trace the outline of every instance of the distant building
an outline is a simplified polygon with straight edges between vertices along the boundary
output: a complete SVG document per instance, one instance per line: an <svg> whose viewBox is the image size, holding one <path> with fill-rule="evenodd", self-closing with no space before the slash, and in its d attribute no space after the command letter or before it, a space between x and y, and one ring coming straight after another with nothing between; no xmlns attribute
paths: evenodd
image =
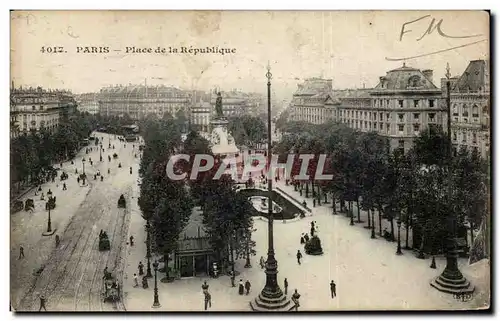
<svg viewBox="0 0 500 321"><path fill-rule="evenodd" d="M160 86L128 85L130 86L112 86L101 89L99 93L99 114L107 116L118 116L128 114L131 118L136 120L144 118L147 114L154 114L159 118L163 117L164 113L170 113L174 118L179 111L186 113L192 103L192 93L174 87Z"/></svg>
<svg viewBox="0 0 500 321"><path fill-rule="evenodd" d="M451 87L451 96L450 94L452 119L451 118L452 134L452 141L456 150L462 147L476 150L483 158L487 157L490 151L490 80L489 65L488 61L482 60L475 60L470 62L468 66L461 76L453 79ZM446 79L442 79L443 96L446 96Z"/></svg>
<svg viewBox="0 0 500 321"><path fill-rule="evenodd" d="M99 113L99 108L98 93L83 93L85 94L80 94L76 96L76 100L78 101L78 110L81 112L86 112L92 115L97 115L95 114Z"/></svg>
<svg viewBox="0 0 500 321"><path fill-rule="evenodd" d="M336 109L334 106L335 101L332 98L332 79L309 78L302 84L298 84L298 90L294 93L292 101L290 105L290 120L297 121L305 121L315 124L319 124L336 119Z"/></svg>
<svg viewBox="0 0 500 321"><path fill-rule="evenodd" d="M77 109L77 103L72 93L64 90L46 90L40 87L34 88L20 88L11 88L10 100L11 124L11 137L15 137L22 133L27 133L31 130L39 130L44 128L50 131L54 131L62 121L68 118Z"/></svg>
<svg viewBox="0 0 500 321"><path fill-rule="evenodd" d="M208 133L210 129L210 122L212 110L211 110L213 106L208 102L201 101L195 104L191 109L190 118L191 128L197 131L206 132Z"/></svg>

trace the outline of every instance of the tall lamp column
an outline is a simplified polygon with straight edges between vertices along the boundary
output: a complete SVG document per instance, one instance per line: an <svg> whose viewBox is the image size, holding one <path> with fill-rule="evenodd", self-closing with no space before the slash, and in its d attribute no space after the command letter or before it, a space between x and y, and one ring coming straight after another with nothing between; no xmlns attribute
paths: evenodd
<svg viewBox="0 0 500 321"><path fill-rule="evenodd" d="M283 293L278 284L277 277L278 272L274 249L273 238L273 202L272 185L273 179L271 162L272 156L272 143L271 138L272 134L271 111L271 83L272 75L270 71L270 66L268 65L266 74L267 82L268 110L267 121L267 157L268 175L267 179L268 183L268 247L267 260L265 266L266 282L264 288L256 298L249 303L253 311L288 311L294 306L290 307L290 301Z"/></svg>
<svg viewBox="0 0 500 321"><path fill-rule="evenodd" d="M154 293L154 302L152 306L154 308L158 308L161 306L159 302L158 292L157 281L157 273L159 264L156 260L153 264L154 269L155 273L154 280L155 278Z"/></svg>

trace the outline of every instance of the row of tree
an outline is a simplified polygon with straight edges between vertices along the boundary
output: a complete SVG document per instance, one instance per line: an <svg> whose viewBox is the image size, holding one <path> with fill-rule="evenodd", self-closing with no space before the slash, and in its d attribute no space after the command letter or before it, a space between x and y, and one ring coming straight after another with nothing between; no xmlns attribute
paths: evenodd
<svg viewBox="0 0 500 321"><path fill-rule="evenodd" d="M54 131L50 131L44 128L38 130L32 130L26 133L22 133L16 137L11 139L10 146L10 181L12 190L17 190L23 185L40 184L51 170L53 164L66 160L71 159L75 156L82 144L84 139L88 138L90 134L94 129L96 125L95 118L87 114L81 113L77 113L69 118L62 121Z"/></svg>
<svg viewBox="0 0 500 321"><path fill-rule="evenodd" d="M391 236L394 237L394 221L400 219L406 228L413 231L413 246L420 249L420 255L443 250L443 240L450 234L466 236L466 222L470 224L471 240L474 231L487 214L487 187L489 183L488 168L486 162L480 158L477 152L460 149L452 158L448 157L449 140L440 128L431 128L416 138L412 149L404 153L400 148L391 152L388 139L373 132L363 133L352 129L342 124L333 123L318 125L296 122L291 122L282 127L289 133L273 148L284 164L289 153L316 155L307 168L311 179L297 183L306 185L306 195L310 186L314 197L321 203L321 196L328 193L344 207L348 213L352 213L354 204L357 206L359 222L360 209L368 212L368 217L378 211L379 221L384 217L391 222ZM316 181L314 177L318 163L320 154L326 154L327 158L323 173L333 175L333 179ZM301 163L297 154L291 172L292 177L299 174ZM455 224L450 225L450 214Z"/></svg>
<svg viewBox="0 0 500 321"><path fill-rule="evenodd" d="M227 263L233 263L238 253L247 252L252 252L253 243L250 238L251 233L252 221L249 208L250 204L237 193L234 183L229 177L225 176L220 180L213 180L217 167L210 171L198 176L195 180L171 180L166 171L167 163L175 154L180 153L191 155L190 161L180 161L176 163L175 170L187 173L189 178L192 168L192 163L196 154L211 154L208 141L201 137L195 132L190 132L183 143L181 137L182 129L177 121L169 118L157 119L152 118L144 120L141 124L141 131L145 144L139 171L141 178L139 204L143 218L150 223L152 239L152 251L164 256L164 262L168 263L168 255L178 249L179 237L181 233L187 225L195 205L200 205L203 212L203 228L210 239L210 243L219 262L223 266ZM166 268L166 279L170 279L169 269Z"/></svg>
<svg viewBox="0 0 500 321"><path fill-rule="evenodd" d="M248 146L252 146L256 144L264 142L267 138L267 134L266 125L261 118L248 115L243 115L229 118L228 130L230 131L234 139L236 144L240 146L244 145Z"/></svg>

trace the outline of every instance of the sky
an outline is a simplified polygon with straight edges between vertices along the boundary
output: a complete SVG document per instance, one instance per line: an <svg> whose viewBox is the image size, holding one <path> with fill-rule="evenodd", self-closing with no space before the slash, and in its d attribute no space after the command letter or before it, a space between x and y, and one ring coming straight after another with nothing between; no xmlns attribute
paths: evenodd
<svg viewBox="0 0 500 321"><path fill-rule="evenodd" d="M105 86L119 84L139 84L176 86L185 89L209 90L217 87L223 90L238 90L266 93L266 65L271 64L273 99L290 100L299 83L310 77L321 77L333 79L333 87L339 89L377 86L379 77L403 64L420 69L434 69L434 83L438 86L446 71L446 63L450 65L452 75L462 74L470 60L489 59L489 15L483 11L235 11L11 11L11 79L16 85L71 89L74 93L94 92ZM157 48L176 48L180 51L183 46L197 48L214 47L234 49L234 53L225 54L153 53ZM84 47L109 47L109 53L84 53ZM126 47L151 48L152 53L126 53ZM405 58L437 52L439 53L412 59L390 61L386 58ZM58 47L55 53L41 52L42 47ZM445 51L450 48L466 45L475 42L475 44Z"/></svg>

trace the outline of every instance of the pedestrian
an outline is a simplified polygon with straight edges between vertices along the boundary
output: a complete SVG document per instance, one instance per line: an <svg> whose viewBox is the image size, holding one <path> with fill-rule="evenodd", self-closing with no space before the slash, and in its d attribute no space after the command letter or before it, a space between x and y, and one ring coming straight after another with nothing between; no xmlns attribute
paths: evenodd
<svg viewBox="0 0 500 321"><path fill-rule="evenodd" d="M148 289L148 284L147 277L145 276L143 276L142 281L142 285L143 289Z"/></svg>
<svg viewBox="0 0 500 321"><path fill-rule="evenodd" d="M285 295L287 295L288 286L288 284L289 286L288 281L286 277L284 280L284 283Z"/></svg>
<svg viewBox="0 0 500 321"><path fill-rule="evenodd" d="M299 301L300 295L297 290L296 288L295 291L292 296L292 301L294 302L295 306L295 310L298 311L298 307L300 306Z"/></svg>
<svg viewBox="0 0 500 321"><path fill-rule="evenodd" d="M302 255L300 251L301 250L298 250L296 255L298 264L301 265L301 261Z"/></svg>
<svg viewBox="0 0 500 321"><path fill-rule="evenodd" d="M242 279L240 279L239 284L239 295L243 295L244 293L244 285Z"/></svg>
<svg viewBox="0 0 500 321"><path fill-rule="evenodd" d="M132 235L130 237L130 245L133 246L134 245L133 240L134 239Z"/></svg>
<svg viewBox="0 0 500 321"><path fill-rule="evenodd" d="M103 279L106 279L108 274L108 267L106 266L103 271Z"/></svg>
<svg viewBox="0 0 500 321"><path fill-rule="evenodd" d="M78 176L77 178L77 182L79 185L80 181L80 178Z"/></svg>
<svg viewBox="0 0 500 321"><path fill-rule="evenodd" d="M300 238L300 244L304 244L305 243L304 234L303 232L302 235Z"/></svg>
<svg viewBox="0 0 500 321"><path fill-rule="evenodd" d="M45 312L47 312L46 305L46 299L44 295L42 294L40 297L40 304L39 313L42 309L43 308Z"/></svg>
<svg viewBox="0 0 500 321"><path fill-rule="evenodd" d="M233 287L237 286L235 284L235 275L232 271L230 272L231 286Z"/></svg>
<svg viewBox="0 0 500 321"><path fill-rule="evenodd" d="M208 292L204 292L204 298L205 306L205 310L207 310L209 306L211 309L211 296L209 292L207 291Z"/></svg>
<svg viewBox="0 0 500 321"><path fill-rule="evenodd" d="M23 258L25 257L24 253L24 249L23 246L20 246L19 253L19 255L18 259L21 259L21 257Z"/></svg>
<svg viewBox="0 0 500 321"><path fill-rule="evenodd" d="M261 270L262 269L264 269L265 265L265 261L263 256L261 256L260 261Z"/></svg>
<svg viewBox="0 0 500 321"><path fill-rule="evenodd" d="M65 183L63 183L63 190L67 190L67 187Z"/></svg>
<svg viewBox="0 0 500 321"><path fill-rule="evenodd" d="M56 235L55 238L56 247L59 247L60 243L60 239L59 235Z"/></svg>
<svg viewBox="0 0 500 321"><path fill-rule="evenodd" d="M42 192L40 200L42 200L43 202L44 198L44 193Z"/></svg>
<svg viewBox="0 0 500 321"><path fill-rule="evenodd" d="M244 287L245 285L246 295L248 295L250 291L251 285L248 279L247 282L246 280Z"/></svg>
<svg viewBox="0 0 500 321"><path fill-rule="evenodd" d="M136 275L135 272L133 277L134 281L134 287L138 287L139 286L138 281L137 273Z"/></svg>
<svg viewBox="0 0 500 321"><path fill-rule="evenodd" d="M139 274L141 277L144 273L144 266L140 260L138 267Z"/></svg>
<svg viewBox="0 0 500 321"><path fill-rule="evenodd" d="M314 235L315 230L314 226L311 226L310 233L312 238Z"/></svg>
<svg viewBox="0 0 500 321"><path fill-rule="evenodd" d="M336 298L336 285L334 281L332 280L331 279L330 286L332 300L335 296Z"/></svg>
<svg viewBox="0 0 500 321"><path fill-rule="evenodd" d="M209 285L208 285L206 280L205 280L201 287L203 292L204 293L208 293Z"/></svg>

